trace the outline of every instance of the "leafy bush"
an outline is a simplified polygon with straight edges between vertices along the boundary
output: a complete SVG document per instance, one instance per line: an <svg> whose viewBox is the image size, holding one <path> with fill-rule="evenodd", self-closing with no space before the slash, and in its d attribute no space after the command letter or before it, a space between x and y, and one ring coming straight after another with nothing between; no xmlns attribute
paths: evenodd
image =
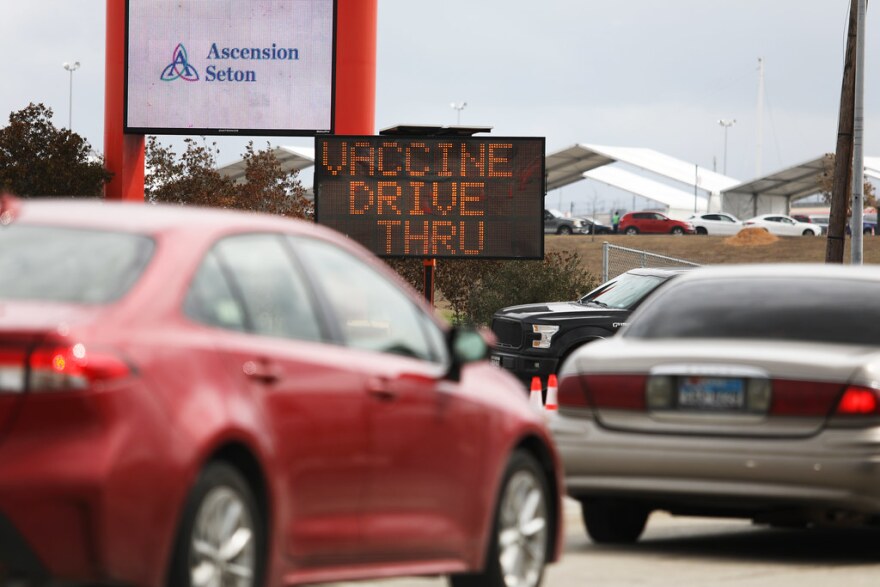
<svg viewBox="0 0 880 587"><path fill-rule="evenodd" d="M503 307L520 304L567 300L573 300L595 287L598 281L593 275L583 270L580 256L574 252L552 252L546 254L543 261L455 259L440 259L435 273L435 289L451 306L454 322L481 325L488 325L494 312ZM423 289L423 259L389 259L385 261L418 290Z"/></svg>
<svg viewBox="0 0 880 587"><path fill-rule="evenodd" d="M583 270L580 257L577 253L571 252L546 253L544 261L506 261L499 263L497 269L484 275L480 282L469 292L466 316L468 322L480 325L488 325L494 312L503 307L514 305L544 302L573 300L593 289L599 281L590 273Z"/></svg>

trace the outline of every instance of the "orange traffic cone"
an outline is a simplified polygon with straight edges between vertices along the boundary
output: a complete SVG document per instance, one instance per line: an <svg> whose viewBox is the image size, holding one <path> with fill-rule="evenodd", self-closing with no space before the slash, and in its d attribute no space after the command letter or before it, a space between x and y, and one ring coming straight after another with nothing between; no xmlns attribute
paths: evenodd
<svg viewBox="0 0 880 587"><path fill-rule="evenodd" d="M543 404L541 380L538 376L534 376L531 381L530 398L530 403L539 410L543 408Z"/></svg>
<svg viewBox="0 0 880 587"><path fill-rule="evenodd" d="M547 395L545 406L546 410L554 412L558 411L557 394L558 396L558 384L556 374L552 374L548 376Z"/></svg>

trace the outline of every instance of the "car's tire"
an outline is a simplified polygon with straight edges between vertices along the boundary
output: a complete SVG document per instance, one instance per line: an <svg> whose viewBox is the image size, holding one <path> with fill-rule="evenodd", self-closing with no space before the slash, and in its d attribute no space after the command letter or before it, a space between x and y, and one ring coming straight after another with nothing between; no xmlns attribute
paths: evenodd
<svg viewBox="0 0 880 587"><path fill-rule="evenodd" d="M535 458L525 451L518 450L512 454L507 466L495 507L493 527L488 548L485 569L479 573L451 575L449 581L451 587L509 587L506 578L516 578L515 585L523 587L537 587L541 584L543 573L550 551L551 540L554 535L549 485L545 472ZM518 556L510 556L515 548Z"/></svg>
<svg viewBox="0 0 880 587"><path fill-rule="evenodd" d="M557 234L562 235L571 235L572 231L571 227L567 226L562 226L557 229Z"/></svg>
<svg viewBox="0 0 880 587"><path fill-rule="evenodd" d="M634 226L630 226L625 229L625 234L630 235L635 235L639 233L638 229Z"/></svg>
<svg viewBox="0 0 880 587"><path fill-rule="evenodd" d="M174 546L168 584L174 587L194 587L211 583L214 578L217 584L232 584L232 579L240 579L236 586L257 587L261 585L266 556L265 524L250 487L237 469L223 462L211 462L203 469L187 497ZM213 523L220 515L227 522L220 525Z"/></svg>
<svg viewBox="0 0 880 587"><path fill-rule="evenodd" d="M802 234L804 236L816 236L816 233L813 231L809 229L805 229Z"/></svg>
<svg viewBox="0 0 880 587"><path fill-rule="evenodd" d="M676 235L684 235L684 231L682 227L677 226L672 228L671 233L671 234Z"/></svg>
<svg viewBox="0 0 880 587"><path fill-rule="evenodd" d="M704 227L696 227L695 232L696 230L696 234L701 235L708 235L708 230Z"/></svg>
<svg viewBox="0 0 880 587"><path fill-rule="evenodd" d="M636 542L644 530L650 510L640 505L622 500L605 499L581 500L582 517L588 535L593 542L600 544L627 544Z"/></svg>

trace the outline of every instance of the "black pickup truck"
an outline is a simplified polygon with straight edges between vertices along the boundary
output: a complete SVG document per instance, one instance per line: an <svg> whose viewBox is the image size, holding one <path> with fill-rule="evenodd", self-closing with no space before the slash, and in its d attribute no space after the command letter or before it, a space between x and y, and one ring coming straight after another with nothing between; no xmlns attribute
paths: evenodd
<svg viewBox="0 0 880 587"><path fill-rule="evenodd" d="M611 336L625 323L632 312L650 292L667 280L687 270L686 268L641 268L628 271L599 286L576 301L533 304L507 307L497 311L493 316L491 328L497 340L491 355L492 363L511 371L528 387L534 375L541 378L542 387L546 387L548 375L555 373L569 353L582 344Z"/></svg>

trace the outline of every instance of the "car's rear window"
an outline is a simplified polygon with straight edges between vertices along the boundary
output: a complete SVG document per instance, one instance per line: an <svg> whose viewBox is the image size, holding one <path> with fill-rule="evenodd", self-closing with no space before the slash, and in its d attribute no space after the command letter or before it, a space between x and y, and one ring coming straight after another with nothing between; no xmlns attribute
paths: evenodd
<svg viewBox="0 0 880 587"><path fill-rule="evenodd" d="M0 227L0 299L51 301L92 304L108 303L121 297L137 280L153 253L154 243L151 238L140 235L98 230L14 224L6 227Z"/></svg>
<svg viewBox="0 0 880 587"><path fill-rule="evenodd" d="M748 339L781 340L867 345L880 345L880 307L877 303L879 289L878 284L865 281L820 279L806 277L789 279L767 278L718 279L680 282L662 291L632 319L631 325L623 335L627 338L659 339L663 338Z"/></svg>

